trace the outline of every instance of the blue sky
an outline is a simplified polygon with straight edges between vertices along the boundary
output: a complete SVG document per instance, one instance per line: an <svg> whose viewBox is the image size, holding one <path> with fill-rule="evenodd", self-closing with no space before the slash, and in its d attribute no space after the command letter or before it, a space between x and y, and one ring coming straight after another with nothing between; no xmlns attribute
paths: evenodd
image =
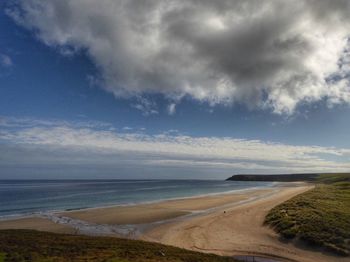
<svg viewBox="0 0 350 262"><path fill-rule="evenodd" d="M171 178L199 178L221 179L235 173L276 173L324 171L345 171L349 169L350 151L350 103L346 100L350 92L350 87L346 85L330 94L338 85L323 87L315 84L321 95L314 95L315 88L303 98L300 90L286 91L289 97L276 95L283 91L267 87L261 92L269 98L256 98L256 82L246 84L249 80L238 75L229 87L210 89L210 79L198 79L198 72L209 73L199 66L195 69L179 70L178 77L187 77L193 86L178 88L182 80L170 79L166 72L147 83L149 77L137 77L146 74L129 61L135 58L144 59L143 54L125 56L125 60L118 60L125 53L110 61L97 51L96 43L83 40L85 36L70 41L46 32L48 26L56 21L47 14L45 23L36 19L34 9L36 1L28 1L34 5L28 6L21 0L14 6L7 1L0 3L0 117L0 144L2 148L0 160L0 178ZM209 19L210 24L221 28L223 23L216 19ZM260 81L260 75L252 71L250 79L256 77ZM14 10L24 12L23 17L18 18ZM328 76L337 80L339 71ZM54 8L49 2L40 8ZM277 157L287 150L291 155ZM260 85L267 85L276 81L274 79ZM342 73L342 79L347 79L349 75ZM171 66L177 70L178 65L174 62ZM128 68L136 68L129 75ZM222 57L213 50L213 56ZM175 58L169 56L170 65ZM59 30L52 24L52 31ZM230 92L231 85L234 90L245 90ZM106 66L112 64L112 71ZM90 10L92 6L82 6ZM191 75L187 72L196 71Z"/></svg>

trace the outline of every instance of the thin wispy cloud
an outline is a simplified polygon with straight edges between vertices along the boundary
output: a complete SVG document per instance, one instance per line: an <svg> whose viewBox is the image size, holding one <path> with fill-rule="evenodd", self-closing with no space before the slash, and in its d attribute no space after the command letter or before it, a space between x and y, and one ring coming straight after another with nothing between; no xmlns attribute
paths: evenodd
<svg viewBox="0 0 350 262"><path fill-rule="evenodd" d="M0 65L3 67L8 68L13 66L13 62L10 56L9 56L5 54L0 53Z"/></svg>
<svg viewBox="0 0 350 262"><path fill-rule="evenodd" d="M174 115L176 112L176 104L174 103L172 103L168 105L167 110L169 115Z"/></svg>
<svg viewBox="0 0 350 262"><path fill-rule="evenodd" d="M76 121L72 122L64 120L56 119L49 119L51 120L43 119L38 119L30 117L8 117L0 116L0 129L9 128L19 128L42 127L49 127L60 126L80 128L93 128L97 129L101 128L106 129L113 129L113 126L109 123L104 122L100 121L92 120Z"/></svg>
<svg viewBox="0 0 350 262"><path fill-rule="evenodd" d="M350 169L350 150L341 148L310 146L295 146L258 140L212 137L194 137L173 133L167 133L156 135L149 135L141 133L132 133L130 129L124 129L123 132L111 131L107 129L96 128L79 125L72 123L62 125L62 122L47 121L51 123L39 126L30 126L25 120L22 127L19 126L19 120L15 121L17 125L15 130L9 130L9 120L1 126L0 140L3 150L12 151L16 150L30 152L23 160L22 164L29 165L26 158L32 159L36 155L35 161L42 164L62 163L69 164L100 164L116 166L126 165L133 166L190 168L194 169L217 168L233 173L238 170L242 172L329 172L344 171ZM11 154L6 153L6 158L0 165L15 163L19 167L21 164L17 157L11 160Z"/></svg>
<svg viewBox="0 0 350 262"><path fill-rule="evenodd" d="M134 104L132 104L132 107L136 109L141 111L144 116L156 115L159 113L157 107L156 103L148 99L142 97L138 97L138 102Z"/></svg>
<svg viewBox="0 0 350 262"><path fill-rule="evenodd" d="M133 128L126 126L124 127L123 128L124 131L129 131L133 130Z"/></svg>
<svg viewBox="0 0 350 262"><path fill-rule="evenodd" d="M32 30L42 42L49 46L60 49L65 53L68 49L70 54L83 49L100 70L99 85L117 96L141 96L145 94L161 94L173 101L178 101L187 96L199 101L214 105L218 104L231 105L235 103L245 104L248 108L258 108L269 109L278 114L292 114L298 105L324 101L330 106L343 103L350 104L349 66L350 4L349 0L303 0L299 1L221 0L216 1L178 0L163 1L115 0L96 1L74 0L49 1L31 0L17 0L16 4L7 8L7 13L20 25ZM157 110L143 102L133 106L148 115L156 114Z"/></svg>

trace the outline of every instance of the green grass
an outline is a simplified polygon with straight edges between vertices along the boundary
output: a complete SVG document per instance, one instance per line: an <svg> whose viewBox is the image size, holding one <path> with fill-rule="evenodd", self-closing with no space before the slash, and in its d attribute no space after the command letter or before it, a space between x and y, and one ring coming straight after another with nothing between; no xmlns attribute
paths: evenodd
<svg viewBox="0 0 350 262"><path fill-rule="evenodd" d="M187 262L235 262L232 258L190 251L174 247L148 242L107 237L98 237L58 234L28 230L0 230L0 255L0 261L14 261L18 262L23 261L54 262L78 261L115 262Z"/></svg>
<svg viewBox="0 0 350 262"><path fill-rule="evenodd" d="M338 182L350 182L350 174L348 173L342 173L336 174L338 173L335 173L331 174L322 174L318 175L317 180L317 182L325 183L328 184Z"/></svg>
<svg viewBox="0 0 350 262"><path fill-rule="evenodd" d="M265 223L271 226L284 237L290 239L299 239L305 241L309 244L324 248L335 253L347 256L350 254L350 184L348 175L325 174L320 176L318 180L328 184L319 184L313 189L297 196L272 209L266 217Z"/></svg>
<svg viewBox="0 0 350 262"><path fill-rule="evenodd" d="M0 253L0 262L4 262L5 260L5 253Z"/></svg>

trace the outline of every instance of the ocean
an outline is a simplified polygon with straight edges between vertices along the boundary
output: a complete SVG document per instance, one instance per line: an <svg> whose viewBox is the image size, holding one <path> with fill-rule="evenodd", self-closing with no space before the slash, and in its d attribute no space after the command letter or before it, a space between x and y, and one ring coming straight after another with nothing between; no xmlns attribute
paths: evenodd
<svg viewBox="0 0 350 262"><path fill-rule="evenodd" d="M70 210L117 205L127 205L159 201L164 200L232 192L257 188L271 187L275 183L267 182L247 182L225 181L201 180L0 180L0 218L7 218L17 216L24 216L44 212Z"/></svg>

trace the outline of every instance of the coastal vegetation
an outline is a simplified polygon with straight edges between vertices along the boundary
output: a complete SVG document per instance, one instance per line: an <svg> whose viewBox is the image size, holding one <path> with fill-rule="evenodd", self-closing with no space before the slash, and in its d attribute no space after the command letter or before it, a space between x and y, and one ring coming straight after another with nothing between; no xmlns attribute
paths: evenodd
<svg viewBox="0 0 350 262"><path fill-rule="evenodd" d="M240 174L234 175L227 179L227 181L250 181L273 182L295 182L299 181L310 182L331 182L342 181L345 179L350 179L350 173L335 173L331 174L311 173L306 173L302 174L300 173L298 174L272 174L274 175L268 174Z"/></svg>
<svg viewBox="0 0 350 262"><path fill-rule="evenodd" d="M318 176L315 182L318 182L314 189L299 195L277 206L270 211L266 217L265 223L271 226L284 237L288 239L301 240L307 243L341 255L350 256L350 174L323 174Z"/></svg>
<svg viewBox="0 0 350 262"><path fill-rule="evenodd" d="M0 230L0 262L12 262L29 261L52 262L83 261L106 262L160 262L164 261L171 262L235 262L233 258L201 253L155 243L146 242L137 240L132 240L109 237L98 237L75 235L68 235L58 234L28 230Z"/></svg>

